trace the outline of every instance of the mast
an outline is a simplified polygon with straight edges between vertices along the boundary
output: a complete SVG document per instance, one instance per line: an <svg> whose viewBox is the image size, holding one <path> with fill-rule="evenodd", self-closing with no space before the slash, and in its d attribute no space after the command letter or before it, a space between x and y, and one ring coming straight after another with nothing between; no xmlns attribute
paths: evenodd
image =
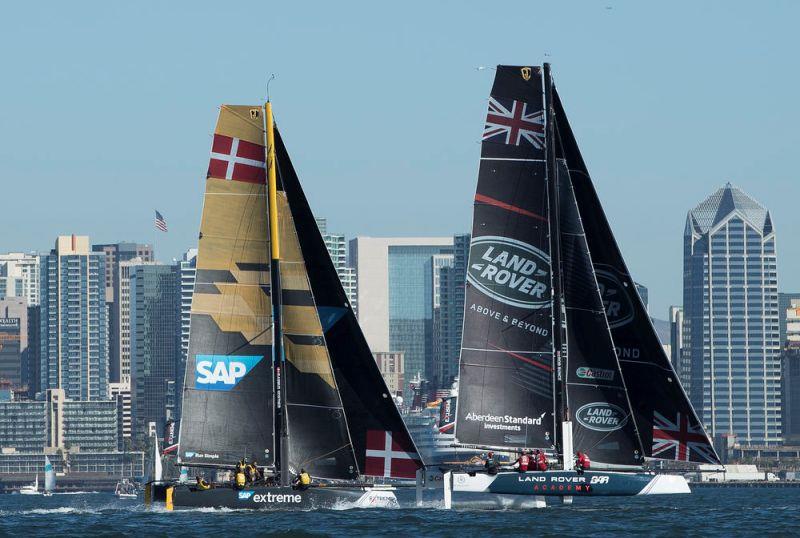
<svg viewBox="0 0 800 538"><path fill-rule="evenodd" d="M273 355L275 414L275 430L278 440L276 444L275 467L279 473L281 485L287 487L290 483L288 464L288 430L284 403L285 399L285 383L284 374L285 358L283 346L281 313L282 307L280 269L280 251L277 206L277 173L276 169L274 125L271 103L267 101L264 106L265 114L267 145L267 173L271 258L271 291L273 306Z"/></svg>
<svg viewBox="0 0 800 538"><path fill-rule="evenodd" d="M561 260L561 239L558 194L559 190L556 166L555 127L553 96L553 87L550 63L543 63L545 110L546 117L545 128L545 151L547 186L549 205L549 215L553 309L554 386L553 394L557 428L561 427L561 435L556 437L556 446L560 443L565 469L572 456L571 431L567 433L563 431L569 418L566 391L566 378L564 372L563 295ZM569 437L568 442L564 437Z"/></svg>

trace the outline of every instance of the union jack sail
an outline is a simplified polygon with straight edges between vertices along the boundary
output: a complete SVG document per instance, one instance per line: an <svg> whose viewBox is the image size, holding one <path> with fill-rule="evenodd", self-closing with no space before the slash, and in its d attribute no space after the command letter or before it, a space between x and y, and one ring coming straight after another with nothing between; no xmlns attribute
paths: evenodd
<svg viewBox="0 0 800 538"><path fill-rule="evenodd" d="M529 144L540 150L544 147L544 112L541 108L534 109L534 105L521 101L496 97L490 97L488 110L483 139L518 146L523 143Z"/></svg>
<svg viewBox="0 0 800 538"><path fill-rule="evenodd" d="M690 418L687 414L678 412L675 420L670 420L656 411L654 415L652 457L663 459L670 459L678 461L718 463L717 459L707 436L699 423L690 424Z"/></svg>

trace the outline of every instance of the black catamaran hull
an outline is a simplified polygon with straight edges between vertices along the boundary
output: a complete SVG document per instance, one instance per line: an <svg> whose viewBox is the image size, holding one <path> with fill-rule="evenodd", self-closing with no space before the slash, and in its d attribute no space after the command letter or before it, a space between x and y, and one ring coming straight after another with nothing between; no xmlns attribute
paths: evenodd
<svg viewBox="0 0 800 538"><path fill-rule="evenodd" d="M636 473L603 471L587 471L581 476L575 471L517 472L501 472L496 475L489 475L485 473L453 473L452 486L453 492L477 492L504 495L539 496L622 496L691 493L688 484L682 476L640 472Z"/></svg>
<svg viewBox="0 0 800 538"><path fill-rule="evenodd" d="M392 507L398 505L393 491L359 486L318 486L302 491L280 486L269 487L261 486L245 488L241 490L228 487L219 487L206 490L201 490L188 486L174 486L171 492L167 492L165 500L166 509L181 508L219 508L277 510L333 508L343 506L366 507Z"/></svg>

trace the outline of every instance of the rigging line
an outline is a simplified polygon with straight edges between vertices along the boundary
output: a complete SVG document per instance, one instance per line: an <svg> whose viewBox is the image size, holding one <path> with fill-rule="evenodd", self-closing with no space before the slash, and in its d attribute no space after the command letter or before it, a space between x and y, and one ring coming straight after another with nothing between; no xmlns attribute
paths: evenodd
<svg viewBox="0 0 800 538"><path fill-rule="evenodd" d="M327 457L349 447L351 448L353 447L352 443L348 443L332 450L319 456L308 459L300 462L300 466L303 466L313 462Z"/></svg>

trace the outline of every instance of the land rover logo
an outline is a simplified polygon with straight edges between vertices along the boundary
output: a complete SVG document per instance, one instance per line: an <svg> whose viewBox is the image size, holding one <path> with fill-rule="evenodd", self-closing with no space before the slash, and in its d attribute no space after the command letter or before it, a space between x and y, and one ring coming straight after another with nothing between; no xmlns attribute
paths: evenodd
<svg viewBox="0 0 800 538"><path fill-rule="evenodd" d="M503 303L525 309L538 309L549 307L550 303L549 275L550 261L547 254L528 244L514 239L494 236L485 236L472 240L470 251L470 264L467 277L468 281L486 295Z"/></svg>
<svg viewBox="0 0 800 538"><path fill-rule="evenodd" d="M616 405L605 402L592 402L584 405L578 409L575 415L578 422L585 427L595 431L608 432L618 430L624 427L628 420L628 414L622 409Z"/></svg>
<svg viewBox="0 0 800 538"><path fill-rule="evenodd" d="M608 322L610 328L616 328L627 324L633 320L634 316L634 312L633 303L631 299L630 292L618 277L611 271L596 269L596 274L598 283Z"/></svg>

